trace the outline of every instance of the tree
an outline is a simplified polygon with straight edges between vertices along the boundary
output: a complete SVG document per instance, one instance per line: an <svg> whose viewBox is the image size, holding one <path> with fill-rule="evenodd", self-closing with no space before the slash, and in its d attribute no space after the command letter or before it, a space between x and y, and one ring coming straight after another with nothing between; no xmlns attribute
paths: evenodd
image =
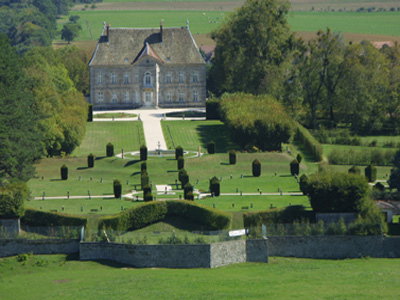
<svg viewBox="0 0 400 300"><path fill-rule="evenodd" d="M216 43L215 55L210 72L210 78L215 84L213 92L218 96L226 92L244 92L256 94L267 93L278 95L287 67L291 60L291 52L296 46L297 42L286 20L290 5L287 0L247 0L243 6L232 14L229 20L211 34Z"/></svg>
<svg viewBox="0 0 400 300"><path fill-rule="evenodd" d="M41 142L42 135L37 131L38 119L34 112L34 100L26 88L29 84L22 68L22 61L10 44L10 40L3 34L0 34L0 107L0 179L5 178L17 178L25 181L31 178L34 173L33 163L39 159L43 153L43 148Z"/></svg>
<svg viewBox="0 0 400 300"><path fill-rule="evenodd" d="M68 44L72 41L77 37L79 36L79 25L74 23L67 23L69 24L64 24L63 28L61 31L61 39L67 41L68 43Z"/></svg>
<svg viewBox="0 0 400 300"><path fill-rule="evenodd" d="M398 189L396 190L400 191L400 150L398 151L397 151L393 159L393 165L394 165L391 171L391 174L388 181L390 189Z"/></svg>
<svg viewBox="0 0 400 300"><path fill-rule="evenodd" d="M12 182L0 187L0 218L19 218L23 216L25 211L24 206L24 201L28 199L29 192L26 183L18 181L14 181Z"/></svg>

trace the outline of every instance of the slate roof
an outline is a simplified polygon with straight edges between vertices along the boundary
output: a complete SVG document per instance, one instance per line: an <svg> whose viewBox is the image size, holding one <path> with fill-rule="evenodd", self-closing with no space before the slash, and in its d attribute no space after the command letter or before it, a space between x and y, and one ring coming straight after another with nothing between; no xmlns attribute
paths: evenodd
<svg viewBox="0 0 400 300"><path fill-rule="evenodd" d="M162 28L162 40L160 33L160 28L141 29L139 28L115 28L109 27L109 37L107 40L107 30L104 29L91 60L88 66L104 66L129 65L135 62L145 53L159 60L165 64L203 64L205 63L200 53L188 27L184 27Z"/></svg>

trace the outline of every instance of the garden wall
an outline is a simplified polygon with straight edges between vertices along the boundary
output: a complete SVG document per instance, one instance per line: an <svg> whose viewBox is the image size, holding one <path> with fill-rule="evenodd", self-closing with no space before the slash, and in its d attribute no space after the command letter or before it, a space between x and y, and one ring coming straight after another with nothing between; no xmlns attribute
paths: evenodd
<svg viewBox="0 0 400 300"><path fill-rule="evenodd" d="M368 256L378 258L400 258L400 237L362 236L323 236L319 237L315 236L306 237L295 236L287 237L268 237L268 250L270 256L278 256L304 258L331 259L358 258Z"/></svg>
<svg viewBox="0 0 400 300"><path fill-rule="evenodd" d="M0 219L0 236L4 235L5 236L16 236L19 234L20 230L20 219L18 218L14 219Z"/></svg>
<svg viewBox="0 0 400 300"><path fill-rule="evenodd" d="M130 265L136 267L189 268L212 268L235 263L239 263L249 261L256 262L268 262L268 246L266 240L256 240L250 241L241 240L210 244L186 245L137 245L110 243L81 243L80 248L80 260L94 260L107 259ZM256 246L254 250L248 251L248 245L252 245L250 247Z"/></svg>
<svg viewBox="0 0 400 300"><path fill-rule="evenodd" d="M63 239L40 239L36 240L18 239L0 239L0 257L4 257L11 256L24 253L43 254L66 254L75 253L79 252L79 240Z"/></svg>

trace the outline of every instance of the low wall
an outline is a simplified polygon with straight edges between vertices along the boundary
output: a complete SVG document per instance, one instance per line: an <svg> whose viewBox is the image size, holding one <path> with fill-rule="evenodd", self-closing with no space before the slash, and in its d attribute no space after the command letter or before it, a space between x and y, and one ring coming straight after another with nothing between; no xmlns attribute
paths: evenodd
<svg viewBox="0 0 400 300"><path fill-rule="evenodd" d="M28 239L0 239L0 257L4 257L11 256L23 253L44 254L66 254L75 253L79 252L79 240L53 239L27 240Z"/></svg>
<svg viewBox="0 0 400 300"><path fill-rule="evenodd" d="M18 218L16 219L0 219L0 237L15 237L19 235L20 229L20 219Z"/></svg>
<svg viewBox="0 0 400 300"><path fill-rule="evenodd" d="M134 266L144 268L150 267L171 268L212 268L235 263L241 263L249 261L256 262L268 262L268 245L266 241L262 240L247 241L241 240L210 244L188 245L138 245L107 243L80 243L80 260L94 260L107 259ZM254 250L248 250L253 247L251 245L256 246Z"/></svg>
<svg viewBox="0 0 400 300"><path fill-rule="evenodd" d="M317 236L303 237L295 236L287 237L268 237L268 251L270 256L296 257L301 258L333 259L354 258L358 258L368 256L378 258L396 258L400 257L400 237L362 236Z"/></svg>

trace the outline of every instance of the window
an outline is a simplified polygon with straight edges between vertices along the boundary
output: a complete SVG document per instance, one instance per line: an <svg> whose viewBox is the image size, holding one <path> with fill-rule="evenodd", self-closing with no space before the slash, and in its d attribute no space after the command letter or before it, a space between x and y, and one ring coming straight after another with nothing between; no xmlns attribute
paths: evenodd
<svg viewBox="0 0 400 300"><path fill-rule="evenodd" d="M193 90L193 100L194 102L198 102L198 94L197 90Z"/></svg>
<svg viewBox="0 0 400 300"><path fill-rule="evenodd" d="M136 94L135 90L132 94L132 98L133 102L136 102Z"/></svg>
<svg viewBox="0 0 400 300"><path fill-rule="evenodd" d="M193 82L196 83L198 82L198 72L194 72L193 75Z"/></svg>
<svg viewBox="0 0 400 300"><path fill-rule="evenodd" d="M149 86L153 85L151 83L152 80L151 79L151 74L149 73L145 73L144 80L144 84L145 86Z"/></svg>
<svg viewBox="0 0 400 300"><path fill-rule="evenodd" d="M103 103L104 99L104 95L103 92L98 92L97 103Z"/></svg>
<svg viewBox="0 0 400 300"><path fill-rule="evenodd" d="M184 76L183 72L179 72L179 77L178 77L179 79L179 83L183 83L184 81Z"/></svg>
<svg viewBox="0 0 400 300"><path fill-rule="evenodd" d="M112 92L112 103L117 103L118 102L117 97L117 96L116 92Z"/></svg>
<svg viewBox="0 0 400 300"><path fill-rule="evenodd" d="M129 75L126 71L124 74L124 84L129 84Z"/></svg>
<svg viewBox="0 0 400 300"><path fill-rule="evenodd" d="M103 83L103 75L104 74L100 73L98 75L98 83L101 84Z"/></svg>
<svg viewBox="0 0 400 300"><path fill-rule="evenodd" d="M135 84L138 84L139 82L139 75L137 74L135 74Z"/></svg>
<svg viewBox="0 0 400 300"><path fill-rule="evenodd" d="M171 91L167 92L166 100L167 102L171 102L172 101L171 92L169 92Z"/></svg>
<svg viewBox="0 0 400 300"><path fill-rule="evenodd" d="M183 92L179 92L179 102L184 102L184 93Z"/></svg>
<svg viewBox="0 0 400 300"><path fill-rule="evenodd" d="M125 92L124 101L125 103L129 103L130 101L129 92Z"/></svg>
<svg viewBox="0 0 400 300"><path fill-rule="evenodd" d="M112 73L112 84L116 84L117 82L117 75L114 71L114 73Z"/></svg>
<svg viewBox="0 0 400 300"><path fill-rule="evenodd" d="M170 72L169 71L166 75L166 83L172 83L172 73Z"/></svg>

